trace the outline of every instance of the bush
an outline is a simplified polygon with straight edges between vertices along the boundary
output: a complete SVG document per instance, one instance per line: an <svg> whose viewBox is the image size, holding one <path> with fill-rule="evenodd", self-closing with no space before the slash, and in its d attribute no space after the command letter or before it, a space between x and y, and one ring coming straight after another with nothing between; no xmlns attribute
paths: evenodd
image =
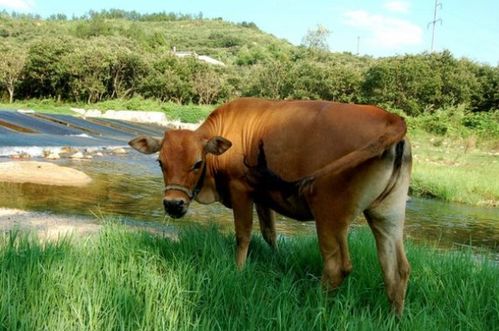
<svg viewBox="0 0 499 331"><path fill-rule="evenodd" d="M495 110L487 113L471 113L467 114L462 118L462 122L463 126L469 129L474 131L483 136L487 136L491 138L499 138L499 110Z"/></svg>
<svg viewBox="0 0 499 331"><path fill-rule="evenodd" d="M474 134L484 138L499 138L499 111L494 111L487 113L473 113L468 110L465 105L460 105L456 107L449 107L441 109L432 113L427 113L412 119L413 127L422 129L427 132L439 135L446 135L463 137L467 137Z"/></svg>
<svg viewBox="0 0 499 331"><path fill-rule="evenodd" d="M214 108L215 107L209 106L204 106L192 105L181 106L177 104L171 103L167 103L162 105L162 109L167 115L170 119L179 120L186 123L197 123L205 119Z"/></svg>

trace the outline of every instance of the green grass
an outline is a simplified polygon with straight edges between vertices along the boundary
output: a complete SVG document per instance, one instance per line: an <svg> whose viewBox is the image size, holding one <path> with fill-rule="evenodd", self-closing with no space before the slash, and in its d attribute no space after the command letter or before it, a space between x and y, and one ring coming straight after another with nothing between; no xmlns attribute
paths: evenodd
<svg viewBox="0 0 499 331"><path fill-rule="evenodd" d="M180 106L176 104L172 103L166 103L162 105L162 109L167 115L171 119L178 119L183 122L188 123L197 123L204 120L217 106L205 105L190 105Z"/></svg>
<svg viewBox="0 0 499 331"><path fill-rule="evenodd" d="M251 242L249 263L241 273L236 270L233 259L234 251L234 235L225 235L210 227L199 227L182 230L177 241L149 234L127 231L123 226L109 225L100 235L78 240L62 239L55 242L44 242L13 232L0 238L0 329L9 330L233 330L446 330L491 330L497 327L499 316L498 286L499 270L497 265L484 259L478 260L466 252L443 252L408 244L408 257L413 267L404 315L400 321L391 313L385 295L371 233L365 230L356 230L349 235L354 271L336 293L327 295L320 288L321 261L316 240L312 237L281 238L279 252L272 252L258 236Z"/></svg>
<svg viewBox="0 0 499 331"><path fill-rule="evenodd" d="M70 109L73 105L66 103L58 103L51 99L46 99L42 100L32 99L33 100L16 101L12 103L3 102L2 103L0 99L0 109L7 109L11 110L24 109L29 109L41 112L55 114L65 114L74 115L75 113Z"/></svg>

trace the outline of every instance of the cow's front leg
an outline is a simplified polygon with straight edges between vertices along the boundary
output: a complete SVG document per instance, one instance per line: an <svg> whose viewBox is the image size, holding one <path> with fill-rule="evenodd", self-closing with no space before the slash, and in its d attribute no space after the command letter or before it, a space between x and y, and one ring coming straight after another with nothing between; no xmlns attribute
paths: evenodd
<svg viewBox="0 0 499 331"><path fill-rule="evenodd" d="M252 218L253 202L250 197L249 193L236 187L231 190L232 205L235 225L236 243L236 263L239 269L243 267L246 261L251 236L252 224Z"/></svg>
<svg viewBox="0 0 499 331"><path fill-rule="evenodd" d="M276 233L274 215L272 211L267 207L263 205L256 203L256 209L259 220L260 228L262 235L264 239L271 248L276 249L277 247Z"/></svg>

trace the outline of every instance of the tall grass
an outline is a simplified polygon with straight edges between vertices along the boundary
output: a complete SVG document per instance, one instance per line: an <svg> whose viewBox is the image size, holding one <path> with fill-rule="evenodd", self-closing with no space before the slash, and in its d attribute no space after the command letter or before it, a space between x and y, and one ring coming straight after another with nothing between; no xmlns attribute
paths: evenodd
<svg viewBox="0 0 499 331"><path fill-rule="evenodd" d="M495 174L499 172L499 153L493 149L488 149L478 145L477 140L473 137L463 138L437 137L419 132L411 136L413 144L413 172L411 184L411 195L434 198L445 201L492 207L499 205L499 181L495 180Z"/></svg>
<svg viewBox="0 0 499 331"><path fill-rule="evenodd" d="M435 198L450 202L456 202L484 206L495 206L499 204L499 181L493 179L494 174L485 168L481 170L470 171L469 167L451 167L444 165L423 163L415 165L415 171L412 179L411 190L412 194L416 196ZM493 168L499 169L497 166Z"/></svg>
<svg viewBox="0 0 499 331"><path fill-rule="evenodd" d="M321 261L315 237L300 237L280 240L278 252L271 251L260 238L254 238L251 244L249 262L243 271L237 272L233 261L234 241L232 235L223 235L214 228L193 228L181 231L177 240L148 234L126 231L122 226L107 226L100 235L84 240L61 239L55 242L44 242L13 232L4 236L0 241L0 328L7 330L194 330L380 330L391 329L414 330L446 330L450 329L491 330L497 327L499 319L498 284L499 268L491 262L475 259L467 252L446 253L409 245L408 256L413 268L403 317L400 321L389 311L371 233L357 229L349 235L354 268L354 272L336 293L327 295L320 288Z"/></svg>

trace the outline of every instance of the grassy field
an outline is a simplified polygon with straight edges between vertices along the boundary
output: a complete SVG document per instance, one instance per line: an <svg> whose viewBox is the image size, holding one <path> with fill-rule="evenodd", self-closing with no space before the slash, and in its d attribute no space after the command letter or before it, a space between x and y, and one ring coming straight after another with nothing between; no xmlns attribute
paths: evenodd
<svg viewBox="0 0 499 331"><path fill-rule="evenodd" d="M499 146L494 146L492 141L487 141L477 145L477 139L473 136L467 138L447 137L441 137L420 132L412 134L413 152L414 160L411 187L411 194L415 196L434 198L446 201L493 207L499 205L499 181L494 179L499 172Z"/></svg>
<svg viewBox="0 0 499 331"><path fill-rule="evenodd" d="M356 230L349 235L354 271L341 288L328 296L320 288L321 261L316 240L313 236L281 239L279 252L272 252L258 236L251 243L249 263L242 272L237 272L233 260L234 242L233 235L224 235L212 227L200 227L183 230L177 240L127 230L120 225L108 225L100 235L82 239L61 239L55 242L40 242L33 238L17 233L5 234L0 240L0 329L5 330L214 330L433 330L493 330L499 321L499 268L491 262L478 260L466 252L443 252L408 244L408 256L413 268L404 315L400 320L391 313L384 292L381 273L377 260L372 236L367 230Z"/></svg>

